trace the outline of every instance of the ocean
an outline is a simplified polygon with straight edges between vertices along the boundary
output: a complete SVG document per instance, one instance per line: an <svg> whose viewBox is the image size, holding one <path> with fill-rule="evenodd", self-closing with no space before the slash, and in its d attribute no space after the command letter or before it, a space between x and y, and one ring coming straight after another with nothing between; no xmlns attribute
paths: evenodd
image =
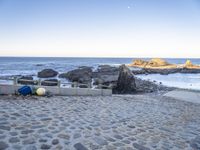
<svg viewBox="0 0 200 150"><path fill-rule="evenodd" d="M130 64L133 60L138 58L73 58L67 57L63 58L43 57L0 57L0 77L4 77L16 75L31 75L36 76L38 71L43 70L41 69L51 68L61 73L69 71L79 67L80 66L90 66L94 68L94 69L98 67L97 66L106 64L107 65L118 66L122 64ZM188 89L193 89L200 90L200 74L184 74L176 73L178 74L162 75L155 74L149 75L138 75L138 77L147 80L162 82L164 85ZM171 63L179 64L183 64L187 60L186 58L178 59L165 58L167 59L164 59ZM200 66L200 59L189 59L191 60L193 64L199 64ZM149 60L146 58L140 58L142 59Z"/></svg>

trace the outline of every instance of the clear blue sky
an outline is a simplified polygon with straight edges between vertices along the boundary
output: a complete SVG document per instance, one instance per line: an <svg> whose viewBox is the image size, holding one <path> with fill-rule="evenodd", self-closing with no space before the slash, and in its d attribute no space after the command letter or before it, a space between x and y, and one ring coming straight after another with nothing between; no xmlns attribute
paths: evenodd
<svg viewBox="0 0 200 150"><path fill-rule="evenodd" d="M115 57L200 57L200 0L0 0L0 56L76 56Z"/></svg>

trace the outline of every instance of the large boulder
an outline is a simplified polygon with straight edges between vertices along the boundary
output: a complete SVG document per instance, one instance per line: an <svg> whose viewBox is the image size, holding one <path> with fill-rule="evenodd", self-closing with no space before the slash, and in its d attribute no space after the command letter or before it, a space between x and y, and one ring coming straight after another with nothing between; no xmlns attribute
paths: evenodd
<svg viewBox="0 0 200 150"><path fill-rule="evenodd" d="M153 67L160 67L170 65L168 62L163 59L158 58L154 58L150 60L147 65Z"/></svg>
<svg viewBox="0 0 200 150"><path fill-rule="evenodd" d="M114 67L107 65L100 65L95 72L93 72L94 85L98 85L99 84L107 86L114 87L116 84L118 79L119 73L119 69L118 67Z"/></svg>
<svg viewBox="0 0 200 150"><path fill-rule="evenodd" d="M134 78L133 74L129 68L124 65L123 65L119 67L119 75L116 88L114 89L114 93L125 94L130 94L135 92L136 90L135 78Z"/></svg>
<svg viewBox="0 0 200 150"><path fill-rule="evenodd" d="M86 83L87 84L92 82L92 68L90 67L80 67L77 69L73 70L66 73L61 74L60 73L59 78L63 78L67 79L72 82L84 83L84 84Z"/></svg>
<svg viewBox="0 0 200 150"><path fill-rule="evenodd" d="M39 72L38 73L38 77L41 78L47 78L56 77L58 74L58 72L52 69L45 69Z"/></svg>
<svg viewBox="0 0 200 150"><path fill-rule="evenodd" d="M108 65L100 65L97 69L97 73L98 75L101 74L99 75L103 74L106 75L104 74L109 75L115 75L119 73L119 68L117 67L112 66Z"/></svg>
<svg viewBox="0 0 200 150"><path fill-rule="evenodd" d="M37 83L37 81L34 81L32 76L23 76L18 79L18 84L27 85L36 85Z"/></svg>
<svg viewBox="0 0 200 150"><path fill-rule="evenodd" d="M45 80L41 82L41 85L44 86L58 86L58 80L56 79L47 79L49 80Z"/></svg>

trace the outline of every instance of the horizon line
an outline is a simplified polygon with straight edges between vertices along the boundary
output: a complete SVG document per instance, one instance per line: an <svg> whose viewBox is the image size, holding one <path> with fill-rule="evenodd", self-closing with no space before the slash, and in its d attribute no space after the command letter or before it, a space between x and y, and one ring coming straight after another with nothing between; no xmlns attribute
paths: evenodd
<svg viewBox="0 0 200 150"><path fill-rule="evenodd" d="M144 58L149 59L154 58L169 59L200 59L200 57L135 57L137 56L132 57L128 57L124 56L126 57L121 56L123 57L111 56L113 57L109 56L100 56L102 57L94 56L0 56L2 58L134 58L132 59L137 58Z"/></svg>

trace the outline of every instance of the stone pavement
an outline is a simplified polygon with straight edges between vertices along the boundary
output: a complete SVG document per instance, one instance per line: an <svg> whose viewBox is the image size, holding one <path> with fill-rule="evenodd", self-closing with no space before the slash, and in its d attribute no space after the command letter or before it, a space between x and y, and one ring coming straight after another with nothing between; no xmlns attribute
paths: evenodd
<svg viewBox="0 0 200 150"><path fill-rule="evenodd" d="M39 149L68 150L93 150L97 149L108 150L130 150L134 149L139 150L185 150L200 149L200 105L159 96L137 95L132 96L128 95L127 96L115 95L117 96L101 97L54 97L49 99L44 97L40 98L35 97L29 98L1 96L0 99L0 150L6 149L11 150L15 149L18 150L35 150Z"/></svg>

